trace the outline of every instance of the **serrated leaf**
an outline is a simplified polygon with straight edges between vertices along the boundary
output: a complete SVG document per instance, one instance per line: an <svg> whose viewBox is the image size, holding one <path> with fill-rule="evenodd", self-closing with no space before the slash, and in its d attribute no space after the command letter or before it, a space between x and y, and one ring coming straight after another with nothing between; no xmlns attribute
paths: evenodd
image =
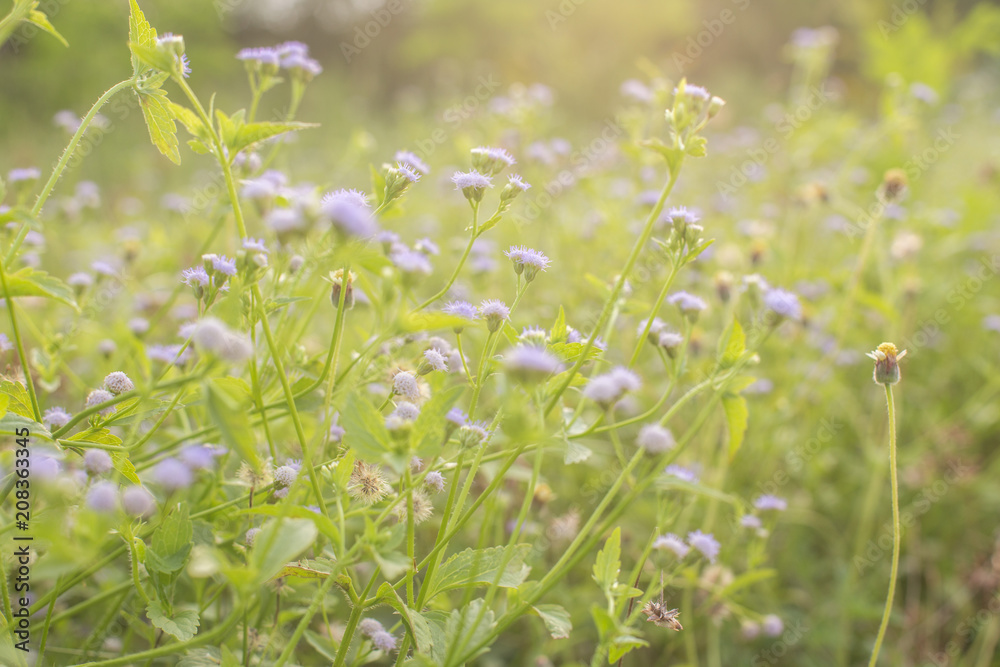
<svg viewBox="0 0 1000 667"><path fill-rule="evenodd" d="M485 640L495 625L495 615L491 608L481 612L485 602L481 598L471 601L465 608L453 610L449 616L445 628L446 645L450 648L460 644L467 650ZM490 650L484 647L473 654L460 656L465 665L476 657Z"/></svg>
<svg viewBox="0 0 1000 667"><path fill-rule="evenodd" d="M11 436L18 437L16 432L20 429L27 428L30 432L32 437L43 437L44 439L51 440L51 434L40 424L36 422L30 417L26 417L9 410L0 418L0 436Z"/></svg>
<svg viewBox="0 0 1000 667"><path fill-rule="evenodd" d="M379 461L383 455L390 452L390 437L384 423L384 419L372 404L356 393L352 393L348 398L344 409L341 414L341 425L345 429L344 442L356 452L360 458L369 461Z"/></svg>
<svg viewBox="0 0 1000 667"><path fill-rule="evenodd" d="M200 623L198 611L193 610L175 611L173 615L169 615L160 600L153 599L147 606L147 616L153 625L183 642L192 639L197 632Z"/></svg>
<svg viewBox="0 0 1000 667"><path fill-rule="evenodd" d="M32 10L28 16L27 21L40 28L57 39L67 48L69 45L65 38L59 33L49 21L47 16L39 10Z"/></svg>
<svg viewBox="0 0 1000 667"><path fill-rule="evenodd" d="M167 104L171 114L177 120L185 127L187 131L195 137L205 141L209 141L210 135L204 124L195 112L181 105L168 100Z"/></svg>
<svg viewBox="0 0 1000 667"><path fill-rule="evenodd" d="M162 72L169 73L173 68L173 56L160 50L154 46L133 43L129 42L129 47L133 55L138 58L141 63L147 67ZM159 86L150 86L147 84L144 89L149 90Z"/></svg>
<svg viewBox="0 0 1000 667"><path fill-rule="evenodd" d="M618 526L606 541L602 550L598 554L593 569L593 576L596 582L606 591L610 591L616 584L621 565L620 561L621 549L621 530Z"/></svg>
<svg viewBox="0 0 1000 667"><path fill-rule="evenodd" d="M156 41L156 32L145 18L143 13L135 0L130 0L129 35L129 43L149 47L155 47ZM146 69L133 51L132 56L133 74L138 75Z"/></svg>
<svg viewBox="0 0 1000 667"><path fill-rule="evenodd" d="M147 552L146 559L147 568L166 574L176 572L184 566L193 547L193 524L188 515L189 510L186 504L181 504L179 508L168 516L153 533L150 548Z"/></svg>
<svg viewBox="0 0 1000 667"><path fill-rule="evenodd" d="M568 465L584 461L590 457L593 453L591 449L573 440L565 439L566 449L564 453L564 463Z"/></svg>
<svg viewBox="0 0 1000 667"><path fill-rule="evenodd" d="M564 308L560 305L557 317L549 333L549 343L559 343L564 342L568 334L565 317Z"/></svg>
<svg viewBox="0 0 1000 667"><path fill-rule="evenodd" d="M552 638L557 639L568 638L572 629L572 624L569 612L560 605L554 604L541 604L531 607L542 619Z"/></svg>
<svg viewBox="0 0 1000 667"><path fill-rule="evenodd" d="M719 341L718 359L721 367L726 368L730 367L737 362L746 350L746 344L745 335L741 326L735 317L731 324L726 330L724 334Z"/></svg>
<svg viewBox="0 0 1000 667"><path fill-rule="evenodd" d="M0 381L0 393L9 396L9 402L7 406L7 410L12 413L28 419L33 419L33 412L31 407L30 398L24 385L7 379Z"/></svg>
<svg viewBox="0 0 1000 667"><path fill-rule="evenodd" d="M315 123L291 122L255 122L241 125L226 145L230 148L230 155L232 156L249 147L264 140L289 132L318 127Z"/></svg>
<svg viewBox="0 0 1000 667"><path fill-rule="evenodd" d="M256 583L260 585L273 578L285 565L294 560L313 544L319 533L314 523L307 519L278 519L267 522L254 539L254 545L250 552L250 562L256 569Z"/></svg>
<svg viewBox="0 0 1000 667"><path fill-rule="evenodd" d="M444 591L463 587L473 584L492 585L501 566L507 547L494 547L485 549L467 549L451 557L440 567L434 579L428 600ZM529 568L523 563L531 549L530 544L520 544L509 547L512 551L497 584L502 587L513 588L522 584L526 578Z"/></svg>
<svg viewBox="0 0 1000 667"><path fill-rule="evenodd" d="M742 395L727 394L721 397L729 432L729 459L733 459L741 446L748 426L749 413L746 400Z"/></svg>
<svg viewBox="0 0 1000 667"><path fill-rule="evenodd" d="M6 276L7 290L1 297L20 297L33 296L54 299L79 310L72 289L62 281L47 273L30 267L26 267Z"/></svg>
<svg viewBox="0 0 1000 667"><path fill-rule="evenodd" d="M180 157L178 140L176 136L176 125L167 105L169 101L165 92L161 88L150 91L142 92L136 91L152 143L165 156L176 164L180 165Z"/></svg>

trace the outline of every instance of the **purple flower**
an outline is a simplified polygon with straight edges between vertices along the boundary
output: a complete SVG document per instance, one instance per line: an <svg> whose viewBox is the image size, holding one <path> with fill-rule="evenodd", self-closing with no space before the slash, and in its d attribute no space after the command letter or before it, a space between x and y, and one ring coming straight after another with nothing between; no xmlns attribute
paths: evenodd
<svg viewBox="0 0 1000 667"><path fill-rule="evenodd" d="M684 93L689 97L704 101L709 100L710 96L708 91L704 87L692 84L686 84L684 88ZM677 95L680 89L676 88L674 90L674 94Z"/></svg>
<svg viewBox="0 0 1000 667"><path fill-rule="evenodd" d="M523 246L511 246L505 253L508 258L512 261L514 267L515 273L519 275L523 273L527 281L531 282L539 271L545 271L548 267L550 262L549 258L540 252Z"/></svg>
<svg viewBox="0 0 1000 667"><path fill-rule="evenodd" d="M387 653L396 649L397 645L396 638L390 633L386 631L380 631L374 633L371 637L373 645L381 651Z"/></svg>
<svg viewBox="0 0 1000 667"><path fill-rule="evenodd" d="M600 404L606 408L620 400L626 392L638 390L641 386L641 380L634 372L619 366L608 373L595 376L591 378L584 390L584 396Z"/></svg>
<svg viewBox="0 0 1000 667"><path fill-rule="evenodd" d="M515 191L522 193L531 188L531 185L524 182L521 176L517 174L512 174L508 176L508 184L507 189L510 189L512 193Z"/></svg>
<svg viewBox="0 0 1000 667"><path fill-rule="evenodd" d="M432 272L433 268L431 263L427 256L422 253L404 247L396 250L389 255L389 258L398 269L407 274L413 274L428 275Z"/></svg>
<svg viewBox="0 0 1000 667"><path fill-rule="evenodd" d="M253 47L251 48L244 48L237 53L236 58L242 61L262 65L270 65L277 68L279 64L279 54L273 47Z"/></svg>
<svg viewBox="0 0 1000 667"><path fill-rule="evenodd" d="M437 244L426 237L415 242L414 247L417 251L425 255L436 255L440 254L440 250Z"/></svg>
<svg viewBox="0 0 1000 667"><path fill-rule="evenodd" d="M487 323L488 328L490 332L496 332L502 325L505 321L509 320L510 314L510 310L503 301L497 300L484 300L481 304L479 308L480 313Z"/></svg>
<svg viewBox="0 0 1000 667"><path fill-rule="evenodd" d="M152 472L153 478L168 491L172 491L190 486L193 481L193 476L189 468L180 461L174 458L166 458L155 466Z"/></svg>
<svg viewBox="0 0 1000 667"><path fill-rule="evenodd" d="M267 254L269 252L265 242L261 239L257 239L249 237L242 240L242 246L244 250L259 252Z"/></svg>
<svg viewBox="0 0 1000 667"><path fill-rule="evenodd" d="M223 448L215 447L207 445L189 445L182 449L179 455L180 460L191 470L211 469L215 463L215 458L222 455L227 451Z"/></svg>
<svg viewBox="0 0 1000 667"><path fill-rule="evenodd" d="M399 164L405 165L424 175L430 173L430 168L420 157L410 151L400 150L395 153L394 160Z"/></svg>
<svg viewBox="0 0 1000 667"><path fill-rule="evenodd" d="M699 297L684 291L679 291L668 297L668 302L677 306L681 313L690 317L692 315L696 317L699 312L707 308L706 302Z"/></svg>
<svg viewBox="0 0 1000 667"><path fill-rule="evenodd" d="M14 346L6 334L0 332L0 353L5 353L10 351L14 349Z"/></svg>
<svg viewBox="0 0 1000 667"><path fill-rule="evenodd" d="M438 350L434 348L430 348L424 352L424 357L426 362L430 369L445 372L449 371L447 361L442 353Z"/></svg>
<svg viewBox="0 0 1000 667"><path fill-rule="evenodd" d="M393 415L405 421L414 421L419 417L420 411L418 407L414 404L406 401L400 401L392 414Z"/></svg>
<svg viewBox="0 0 1000 667"><path fill-rule="evenodd" d="M323 205L335 200L344 200L355 205L357 207L366 209L370 208L369 199L368 194L356 189L341 189L328 193L323 197L322 202Z"/></svg>
<svg viewBox="0 0 1000 667"><path fill-rule="evenodd" d="M442 308L442 312L472 321L477 319L479 315L477 308L472 304L465 301L451 301Z"/></svg>
<svg viewBox="0 0 1000 667"><path fill-rule="evenodd" d="M106 376L104 380L104 387L115 396L131 391L135 388L131 379L123 371L114 371Z"/></svg>
<svg viewBox="0 0 1000 667"><path fill-rule="evenodd" d="M754 502L754 507L761 511L771 510L784 511L787 509L787 502L785 499L769 494L765 494L757 497Z"/></svg>
<svg viewBox="0 0 1000 667"><path fill-rule="evenodd" d="M694 484L698 483L699 479L698 473L691 469L677 464L671 464L665 468L664 472L666 475L674 477L688 483Z"/></svg>
<svg viewBox="0 0 1000 667"><path fill-rule="evenodd" d="M233 276L237 272L235 260L232 259L225 256L217 256L213 255L210 260L215 271L226 276Z"/></svg>
<svg viewBox="0 0 1000 667"><path fill-rule="evenodd" d="M117 505L118 495L116 486L110 482L106 481L101 481L91 486L88 492L86 500L87 506L93 510L102 513L108 513L114 511Z"/></svg>
<svg viewBox="0 0 1000 667"><path fill-rule="evenodd" d="M32 167L26 168L16 168L9 171L7 181L12 184L25 181L31 181L39 179L41 175L41 173L39 169Z"/></svg>
<svg viewBox="0 0 1000 667"><path fill-rule="evenodd" d="M456 189L462 191L464 196L471 202L480 202L486 189L492 186L492 178L473 170L468 172L456 172L452 177L452 182L456 185Z"/></svg>
<svg viewBox="0 0 1000 667"><path fill-rule="evenodd" d="M72 417L72 415L60 407L54 407L46 410L43 416L43 422L49 426L50 430L64 427L69 422Z"/></svg>
<svg viewBox="0 0 1000 667"><path fill-rule="evenodd" d="M504 361L507 369L511 376L522 381L540 381L551 375L563 371L563 365L558 358L543 348L530 345L519 345L510 353L506 357Z"/></svg>
<svg viewBox="0 0 1000 667"><path fill-rule="evenodd" d="M747 514L742 517L740 521L740 525L747 528L755 529L759 529L762 527L762 523L761 519L757 516L752 514Z"/></svg>
<svg viewBox="0 0 1000 667"><path fill-rule="evenodd" d="M130 486L122 492L121 500L123 509L130 515L135 516L146 516L150 515L155 507L155 501L149 492L140 486Z"/></svg>
<svg viewBox="0 0 1000 667"><path fill-rule="evenodd" d="M367 238L375 235L378 231L378 227L367 209L358 202L356 197L337 196L327 199L322 205L321 210L325 217L333 223L340 231L349 236Z"/></svg>
<svg viewBox="0 0 1000 667"><path fill-rule="evenodd" d="M654 549L668 550L674 553L678 559L683 559L690 550L689 546L685 544L681 538L675 534L671 533L657 537L653 544Z"/></svg>
<svg viewBox="0 0 1000 667"><path fill-rule="evenodd" d="M514 158L505 150L501 148L491 147L478 147L471 150L472 159L473 165L478 171L492 176L499 173L504 169L515 164Z"/></svg>
<svg viewBox="0 0 1000 667"><path fill-rule="evenodd" d="M88 394L85 404L88 409L104 403L113 399L114 397L111 393L103 389L95 389ZM112 405L98 412L102 416L107 416L113 414L116 410L116 406Z"/></svg>
<svg viewBox="0 0 1000 667"><path fill-rule="evenodd" d="M681 225L693 224L698 222L700 218L698 214L682 206L670 208L666 217L670 219L673 224L681 223Z"/></svg>
<svg viewBox="0 0 1000 667"><path fill-rule="evenodd" d="M800 320L802 315L802 310L798 295L784 289L774 288L767 291L764 296L764 304L766 308L774 313L781 318L786 318L794 320Z"/></svg>
<svg viewBox="0 0 1000 667"><path fill-rule="evenodd" d="M641 428L637 438L637 443L640 447L653 454L664 452L673 448L676 443L673 434L669 429L654 423L645 425Z"/></svg>
<svg viewBox="0 0 1000 667"><path fill-rule="evenodd" d="M210 284L210 279L204 267L200 265L186 269L182 273L182 282L187 285L193 287L206 287Z"/></svg>
<svg viewBox="0 0 1000 667"><path fill-rule="evenodd" d="M438 492L444 491L445 481L443 475L437 471L431 471L425 476L424 481L425 485L434 489Z"/></svg>
<svg viewBox="0 0 1000 667"><path fill-rule="evenodd" d="M280 485L286 487L292 486L298 477L298 471L294 468L287 465L277 467L274 471L274 480Z"/></svg>
<svg viewBox="0 0 1000 667"><path fill-rule="evenodd" d="M717 557L720 550L720 545L713 535L703 533L699 530L688 533L687 540L689 545L698 551L712 563L715 563Z"/></svg>
<svg viewBox="0 0 1000 667"><path fill-rule="evenodd" d="M776 637L782 634L784 626L781 618L773 614L769 614L764 617L761 622L761 626L764 634L769 637Z"/></svg>
<svg viewBox="0 0 1000 667"><path fill-rule="evenodd" d="M97 449L88 449L84 455L84 466L88 472L94 475L102 475L108 473L113 467L112 459L106 451Z"/></svg>
<svg viewBox="0 0 1000 667"><path fill-rule="evenodd" d="M459 408L455 407L450 409L446 415L446 419L453 424L457 426L462 426L468 423L468 415Z"/></svg>
<svg viewBox="0 0 1000 667"><path fill-rule="evenodd" d="M359 631L365 636L370 637L378 632L384 632L385 630L384 626L378 621L372 618L366 618L361 620L358 626Z"/></svg>
<svg viewBox="0 0 1000 667"><path fill-rule="evenodd" d="M409 371L399 371L393 378L393 393L403 396L411 400L417 400L420 396L420 389L415 375Z"/></svg>

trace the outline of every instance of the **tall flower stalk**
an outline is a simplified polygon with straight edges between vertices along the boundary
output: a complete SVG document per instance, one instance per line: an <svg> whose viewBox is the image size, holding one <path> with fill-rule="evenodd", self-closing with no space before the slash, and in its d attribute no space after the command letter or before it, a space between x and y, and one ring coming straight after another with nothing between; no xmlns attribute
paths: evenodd
<svg viewBox="0 0 1000 667"><path fill-rule="evenodd" d="M876 350L868 354L875 362L874 381L884 386L887 404L889 439L889 449L893 523L893 550L889 586L884 611L869 663L869 667L876 665L891 613L897 576L901 542L896 453L896 429L894 403L892 385L898 383L900 379L898 360L905 356L906 351L899 352L893 343L882 343Z"/></svg>

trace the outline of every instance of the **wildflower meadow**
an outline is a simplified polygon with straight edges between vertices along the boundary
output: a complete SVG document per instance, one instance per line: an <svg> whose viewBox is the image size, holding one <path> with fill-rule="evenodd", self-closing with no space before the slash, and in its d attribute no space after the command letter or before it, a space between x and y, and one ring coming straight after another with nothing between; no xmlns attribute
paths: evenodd
<svg viewBox="0 0 1000 667"><path fill-rule="evenodd" d="M0 664L13 666L573 665L986 667L1000 664L1000 286L1000 8L989 2L878 2L513 0L494 4L462 0L5 0L0 24L0 552L3 571Z"/></svg>

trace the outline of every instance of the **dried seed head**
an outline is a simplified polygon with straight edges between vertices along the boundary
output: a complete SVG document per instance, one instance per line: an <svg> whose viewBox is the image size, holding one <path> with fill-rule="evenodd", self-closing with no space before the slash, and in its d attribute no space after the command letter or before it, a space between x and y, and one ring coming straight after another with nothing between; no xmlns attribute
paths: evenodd
<svg viewBox="0 0 1000 667"><path fill-rule="evenodd" d="M420 490L415 490L412 495L414 524L419 524L430 518L433 512L433 505L426 493ZM401 522L405 522L407 518L408 503L404 502L400 502L395 509L396 516Z"/></svg>
<svg viewBox="0 0 1000 667"><path fill-rule="evenodd" d="M650 600L646 605L642 611L646 616L646 621L654 623L657 627L669 628L679 632L683 627L677 618L680 613L678 609L668 609L666 605L660 602Z"/></svg>
<svg viewBox="0 0 1000 667"><path fill-rule="evenodd" d="M372 505L380 501L390 493L391 488L385 479L380 467L376 465L370 465L358 460L349 480L348 493L355 499L368 506Z"/></svg>

